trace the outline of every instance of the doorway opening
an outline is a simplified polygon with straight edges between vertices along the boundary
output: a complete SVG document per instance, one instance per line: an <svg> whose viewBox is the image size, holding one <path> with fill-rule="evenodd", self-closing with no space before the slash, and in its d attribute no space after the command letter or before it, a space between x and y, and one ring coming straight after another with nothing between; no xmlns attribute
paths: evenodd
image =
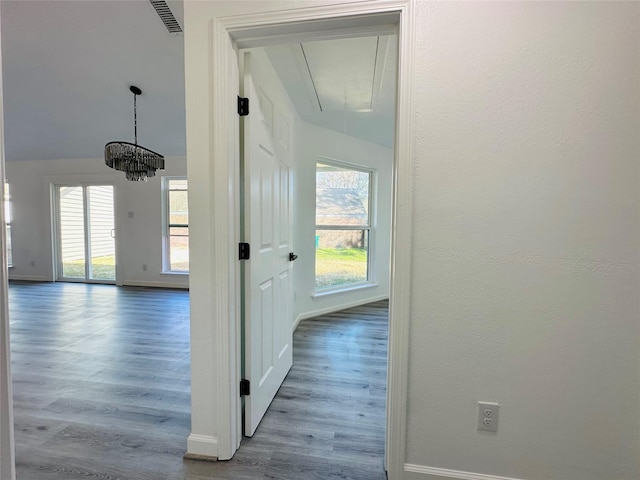
<svg viewBox="0 0 640 480"><path fill-rule="evenodd" d="M291 249L291 232L283 226L306 230L294 234L299 243L310 244L306 251L311 258L302 274L312 285L305 295L323 297L325 313L380 300L379 295L388 298L392 199L393 146L395 115L397 53L397 37L391 28L385 28L383 37L374 30L367 30L364 38L360 32L342 32L343 39L325 40L322 32L316 32L313 40L264 49L254 46L239 53L241 95L249 98L250 115L244 118L240 138L244 160L240 185L244 185L243 204L242 241L251 243L251 262L279 248ZM253 285L250 276L254 275L253 264L243 264L243 324L240 361L243 379L251 381L251 394L243 399L243 433L252 436L291 367L292 317L278 326L276 315L295 311L290 289L276 287L292 280L284 253L282 265ZM332 257L356 252L359 256L353 266L360 273L347 281L318 286L318 254ZM383 386L373 381L375 393L367 400L381 412L376 435L384 439L384 424L387 353L386 345L388 308L385 302L375 310L385 312L383 333L378 323L376 333L383 341L384 366L370 373L383 379ZM307 68L308 82L317 102L310 110L296 103L286 85L296 84L295 65L309 66L310 51L315 51L314 69ZM316 140L302 146L295 145L293 175L289 181L288 161L278 164L281 159L290 157L294 135L302 130L310 137L328 135L337 140L349 138L342 150L313 150L312 144L322 145L327 140ZM344 185L331 181L323 186L328 202L324 209L334 210L332 200L342 211L332 216L334 222L327 225L328 217L318 222L317 196L318 164L322 175L346 177ZM344 72L346 87L332 94L326 88L320 96L316 90L319 77L339 79ZM331 51L343 51L354 44L353 39L359 40L351 53L332 67L327 66ZM272 74L246 80L259 59L270 65ZM279 82L279 91L290 97L287 106L261 82ZM279 380L270 387L270 394L263 398L261 387L274 372L280 372ZM348 365L344 371L331 371L336 383L350 384ZM349 61L359 56L368 57L360 71L355 71ZM292 208L275 194L280 190L297 206ZM361 410L351 424L353 428L369 414ZM288 364L281 368L274 357L287 354ZM322 278L330 276L343 278L346 274L332 271L319 274ZM311 178L310 185L292 185L306 175ZM291 191L311 199L311 203L287 195ZM292 64L282 59L288 48L293 52ZM344 103L330 106L331 97L341 97ZM267 335L269 342L256 343L256 335ZM385 448L383 439L378 454L381 466ZM300 210L306 208L309 226L302 220ZM376 204L379 190L385 193L383 202ZM288 250L289 264L299 256ZM345 324L355 319L352 312L345 316ZM285 328L289 330L286 341L279 341ZM298 285L305 282L298 274L293 280ZM349 299L349 288L361 294ZM369 389L369 382L359 377L358 382ZM370 296L362 295L361 288L369 288ZM322 411L308 411L310 415L322 416ZM305 127L295 128L291 122L304 123ZM381 169L385 173L379 177L380 162L387 162ZM262 409L256 413L254 405L259 401ZM339 322L328 322L334 327L340 328ZM294 250L305 249L294 242ZM354 203L348 212L345 203ZM274 297L280 291L286 298ZM354 403L363 399L351 396ZM297 210L290 222L291 210ZM287 308L275 308L287 302ZM337 401L328 394L327 401ZM260 157L255 166L253 157ZM294 367L293 375L300 375ZM274 165L266 168L273 159Z"/></svg>
<svg viewBox="0 0 640 480"><path fill-rule="evenodd" d="M75 185L54 185L55 206L54 221L56 236L56 281L116 284L116 255L114 201L114 185L77 184Z"/></svg>
<svg viewBox="0 0 640 480"><path fill-rule="evenodd" d="M241 358L240 303L240 264L237 253L240 241L240 143L237 112L239 76L238 65L238 50L273 43L292 42L331 35L336 38L369 32L377 34L385 27L398 34L397 122L394 130L391 250L389 349L386 428L386 466L391 478L402 478L405 455L407 380L411 277L411 197L413 144L414 50L414 2L410 0L367 1L273 10L253 6L248 13L229 1L227 12L208 9L202 12L208 20L194 22L194 33L185 39L188 48L193 47L193 56L187 59L187 124L196 128L197 134L187 136L190 151L197 152L190 159L189 180L197 183L192 220L204 226L193 234L194 255L198 255L202 268L192 270L192 281L200 287L191 291L192 429L187 442L187 458L227 460L232 458L242 439L241 400L239 393Z"/></svg>

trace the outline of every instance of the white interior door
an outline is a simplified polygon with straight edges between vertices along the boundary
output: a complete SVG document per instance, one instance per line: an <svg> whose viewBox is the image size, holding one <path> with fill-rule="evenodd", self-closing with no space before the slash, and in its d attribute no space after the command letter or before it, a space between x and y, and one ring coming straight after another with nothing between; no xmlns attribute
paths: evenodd
<svg viewBox="0 0 640 480"><path fill-rule="evenodd" d="M244 152L245 204L244 211L245 241L250 244L251 256L245 265L245 310L244 314L245 354L245 378L250 381L250 394L245 399L245 435L252 436L292 365L292 333L291 226L291 207L292 157L290 145L292 114L283 98L280 87L259 63L254 54L244 53L244 96L249 98L250 112L244 119Z"/></svg>

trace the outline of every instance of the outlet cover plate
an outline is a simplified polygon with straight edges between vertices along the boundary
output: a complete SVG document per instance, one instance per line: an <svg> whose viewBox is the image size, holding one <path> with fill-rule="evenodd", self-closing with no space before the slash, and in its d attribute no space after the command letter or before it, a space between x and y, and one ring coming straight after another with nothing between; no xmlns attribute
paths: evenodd
<svg viewBox="0 0 640 480"><path fill-rule="evenodd" d="M497 432L499 415L499 408L501 406L497 403L491 402L478 402L478 419L477 430L482 431Z"/></svg>

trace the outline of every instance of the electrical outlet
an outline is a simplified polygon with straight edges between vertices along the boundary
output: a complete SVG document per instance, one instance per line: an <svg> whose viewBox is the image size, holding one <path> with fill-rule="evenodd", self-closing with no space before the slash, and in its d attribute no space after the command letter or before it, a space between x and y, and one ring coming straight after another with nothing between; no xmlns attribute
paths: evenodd
<svg viewBox="0 0 640 480"><path fill-rule="evenodd" d="M478 402L478 425L477 429L483 431L497 432L499 413L499 404L491 402Z"/></svg>

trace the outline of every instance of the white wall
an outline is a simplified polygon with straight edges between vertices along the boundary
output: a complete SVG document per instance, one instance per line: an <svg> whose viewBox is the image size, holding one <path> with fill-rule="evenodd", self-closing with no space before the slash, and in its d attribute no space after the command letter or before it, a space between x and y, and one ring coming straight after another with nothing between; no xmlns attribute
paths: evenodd
<svg viewBox="0 0 640 480"><path fill-rule="evenodd" d="M392 150L346 135L305 122L301 122L296 140L298 156L295 180L295 229L294 246L299 257L294 264L294 281L296 297L295 310L297 319L307 318L326 312L383 298L389 298L389 267L391 196L391 175L393 159ZM371 263L375 287L313 298L315 291L315 242L315 168L320 156L374 169L377 177L377 208L374 225Z"/></svg>
<svg viewBox="0 0 640 480"><path fill-rule="evenodd" d="M132 285L188 288L188 275L162 274L162 199L160 175L186 175L186 157L169 157L165 159L166 170L145 182L131 182L126 180L123 173L108 168L102 159L7 161L7 177L11 185L13 216L12 236L13 244L13 267L10 273L10 279L49 281L54 279L51 225L50 183L81 182L111 182L115 183L116 226L119 278L124 285ZM129 218L129 212L133 212L133 218ZM143 271L143 265L147 265L147 270Z"/></svg>
<svg viewBox="0 0 640 480"><path fill-rule="evenodd" d="M640 81L639 2L417 2L413 182L413 236L407 444L407 478L474 478L465 472L533 480L630 480L640 478L640 383L639 226ZM210 158L210 131L219 117L210 117L210 19L217 16L292 8L328 2L243 1L185 2L185 54L187 69L187 131L190 174L202 179L192 197L211 205L209 188L216 180ZM225 333L227 309L209 298L219 289L204 270L197 276L203 287L191 307L212 306L210 316L196 319L196 326L212 346ZM498 434L478 434L475 420L477 400L497 401L502 404ZM213 413L224 404L222 396L193 400ZM204 210L198 213L203 225L214 225L217 218ZM214 414L202 417L214 433L220 427ZM225 373L212 367L207 373L214 385ZM200 246L208 267L217 259ZM227 173L223 158L215 173ZM215 357L201 360L215 367Z"/></svg>
<svg viewBox="0 0 640 480"><path fill-rule="evenodd" d="M415 118L414 232L407 458L409 464L527 479L591 480L640 478L640 418L639 223L640 3L604 2L417 2L417 92ZM475 430L477 400L501 402L499 433L485 435Z"/></svg>
<svg viewBox="0 0 640 480"><path fill-rule="evenodd" d="M15 480L15 460L12 387L10 348L10 332L8 306L8 293L7 289L8 277L5 228L0 228L0 479L5 480ZM0 180L5 179L4 130L2 83L2 51L0 47ZM4 209L4 184L3 180L0 184L0 205L0 225L4 225L5 220Z"/></svg>

